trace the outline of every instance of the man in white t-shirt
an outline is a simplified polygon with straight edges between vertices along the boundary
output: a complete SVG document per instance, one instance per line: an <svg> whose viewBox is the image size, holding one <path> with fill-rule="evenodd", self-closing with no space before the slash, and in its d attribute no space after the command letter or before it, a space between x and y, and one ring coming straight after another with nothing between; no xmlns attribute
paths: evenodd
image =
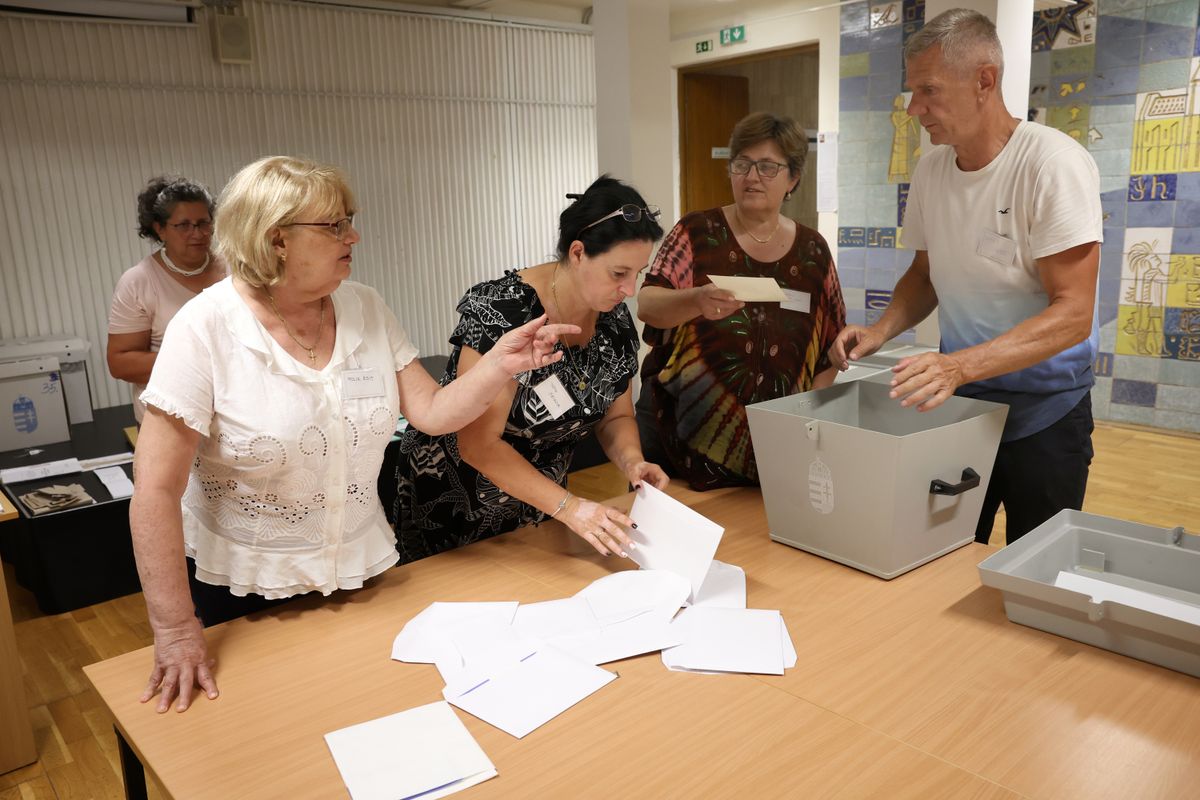
<svg viewBox="0 0 1200 800"><path fill-rule="evenodd" d="M934 147L922 156L913 175L903 228L903 244L916 252L911 266L897 284L890 304L877 324L845 328L831 349L832 361L843 369L938 309L942 351L907 359L896 365L891 396L922 411L936 407L953 394L1002 402L1011 406L975 537L987 543L999 505L1005 506L1009 544L1064 508L1081 508L1092 454L1090 392L1097 339L1095 299L1102 226L1098 171L1087 150L1062 132L1010 116L999 90L1004 60L993 23L977 12L954 8L933 19L906 44L904 55L912 98L908 110L928 132Z"/></svg>

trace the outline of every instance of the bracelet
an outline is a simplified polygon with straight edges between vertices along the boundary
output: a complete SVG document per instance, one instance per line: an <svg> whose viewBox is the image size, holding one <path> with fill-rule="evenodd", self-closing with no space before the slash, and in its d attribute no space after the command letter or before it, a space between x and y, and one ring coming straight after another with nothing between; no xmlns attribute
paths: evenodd
<svg viewBox="0 0 1200 800"><path fill-rule="evenodd" d="M554 519L558 513L562 512L570 498L572 497L571 493L567 491L563 498L558 504L554 512L550 514L549 518Z"/></svg>

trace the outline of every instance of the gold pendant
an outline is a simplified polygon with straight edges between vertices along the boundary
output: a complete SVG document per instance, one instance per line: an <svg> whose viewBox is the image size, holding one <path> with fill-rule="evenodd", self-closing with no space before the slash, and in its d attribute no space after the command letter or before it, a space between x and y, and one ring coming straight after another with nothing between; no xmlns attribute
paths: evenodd
<svg viewBox="0 0 1200 800"><path fill-rule="evenodd" d="M582 379L580 379L577 384L580 391L586 390L588 385L586 381Z"/></svg>
<svg viewBox="0 0 1200 800"><path fill-rule="evenodd" d="M308 356L312 364L315 365L316 361L316 357L315 353L313 349L308 349Z"/></svg>

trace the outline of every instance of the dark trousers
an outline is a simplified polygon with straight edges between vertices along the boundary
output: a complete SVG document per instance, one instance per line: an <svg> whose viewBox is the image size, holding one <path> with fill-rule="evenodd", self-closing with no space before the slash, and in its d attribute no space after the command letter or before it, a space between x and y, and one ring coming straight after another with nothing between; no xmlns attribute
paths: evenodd
<svg viewBox="0 0 1200 800"><path fill-rule="evenodd" d="M292 598L276 599L272 600L256 594L251 594L241 597L232 594L228 587L213 585L199 581L195 576L196 566L193 559L187 557L189 587L197 615L204 627L211 627L227 621L283 604Z"/></svg>
<svg viewBox="0 0 1200 800"><path fill-rule="evenodd" d="M1009 545L1063 509L1081 510L1093 453L1091 438L1093 423L1089 393L1065 416L1044 430L1024 438L1000 444L975 535L976 542L987 543L990 538L998 507L1003 504L1006 516L1006 540Z"/></svg>

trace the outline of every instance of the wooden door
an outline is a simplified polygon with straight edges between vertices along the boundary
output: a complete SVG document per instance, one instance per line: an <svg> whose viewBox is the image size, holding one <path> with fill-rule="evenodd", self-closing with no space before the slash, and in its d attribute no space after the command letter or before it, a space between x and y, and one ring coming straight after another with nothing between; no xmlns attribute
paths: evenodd
<svg viewBox="0 0 1200 800"><path fill-rule="evenodd" d="M745 77L684 72L680 76L679 100L680 108L680 141L682 213L722 206L732 201L726 157L713 158L713 148L727 148L734 125L749 113L749 79Z"/></svg>

